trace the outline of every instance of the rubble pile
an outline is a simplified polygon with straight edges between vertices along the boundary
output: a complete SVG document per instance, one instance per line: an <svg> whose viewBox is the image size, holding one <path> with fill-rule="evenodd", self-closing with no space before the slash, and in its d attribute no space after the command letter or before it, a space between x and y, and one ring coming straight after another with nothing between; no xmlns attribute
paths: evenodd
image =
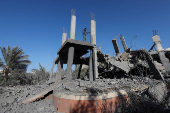
<svg viewBox="0 0 170 113"><path fill-rule="evenodd" d="M66 59L58 58L54 63L54 64L60 61L58 68L57 77L60 81L56 82L54 78L48 84L23 86L9 87L0 87L0 112L6 113L11 112L17 113L24 112L35 113L33 112L50 113L55 112L52 104L52 100L42 99L41 97L50 92L56 90L55 92L60 92L82 95L91 93L90 95L106 94L113 91L124 90L127 92L133 92L145 99L148 99L160 103L165 103L169 98L169 90L168 86L170 75L169 49L162 49L160 46L160 37L156 35L152 37L154 42L154 46L157 45L157 50L152 51L152 47L148 52L146 49L142 49L133 51L129 48L128 50L126 46L127 45L123 45L125 49L123 53L119 52L118 46L115 40L112 40L115 50L117 56L112 56L105 54L99 49L93 46L88 43L86 43L92 51L93 55L92 53L89 58L84 58L81 56L87 52L85 47L84 53L81 53L80 59L74 58L72 57L73 62L79 65L77 70L78 74L77 78L72 78L72 67L70 62L70 66L67 70L62 72L62 63L67 61L67 58L62 57ZM83 64L87 65L89 64L86 74L80 77L82 66ZM81 41L67 40L66 43L73 43L83 46L84 42ZM29 100L30 97L34 97L27 102L32 102L28 104L24 104L23 100ZM167 103L169 109L170 104ZM121 40L125 39L121 37ZM63 54L61 51L61 57ZM78 52L74 54L80 54ZM121 44L125 44L125 41L124 42ZM40 92L39 94L36 92Z"/></svg>
<svg viewBox="0 0 170 113"><path fill-rule="evenodd" d="M112 88L113 90L120 89L130 90L135 91L135 89L138 89L140 93L140 90L143 91L141 90L148 89L150 85L151 86L158 85L156 84L162 83L162 81L150 79L149 78L145 78L148 80L143 81L139 81L139 79L121 78L123 79L100 79L96 80L93 82L80 80L80 79L73 80L65 84L61 87L60 87L57 89L62 91L66 90L69 90L70 92L74 92L76 93L80 91L80 92L84 90L87 90L89 88L93 88L101 90ZM70 84L75 84L71 86L70 85Z"/></svg>
<svg viewBox="0 0 170 113"><path fill-rule="evenodd" d="M42 85L38 85L34 86L32 85L28 86L24 86L8 87L0 87L0 112L3 113L35 113L39 112L44 113L53 113L55 112L53 107L52 104L52 100L50 99L51 100L36 101L29 104L23 104L22 101L31 96L36 94L38 92L44 88L48 86L49 85L44 84Z"/></svg>
<svg viewBox="0 0 170 113"><path fill-rule="evenodd" d="M67 93L67 91L70 95L70 92L77 94L80 92L88 92L91 87L95 90L95 93L93 91L93 94L97 93L97 94L102 93L107 93L113 91L121 90L122 89L128 92L128 91L132 91L140 95L147 91L150 91L154 89L151 87L158 85L162 83L162 81L160 80L151 79L147 77L139 78L141 77L133 77L135 78L131 78L111 79L98 79L93 82L88 81L84 81L80 79L76 79L71 81L64 84L56 90L61 91ZM34 95L49 85L44 84L42 85L38 85L32 86L34 85L26 86L6 87L0 87L0 103L1 105L0 112L6 113L10 112L11 113L19 113L24 112L35 113L39 112L44 113L55 113L54 109L52 105L52 100L44 100L46 99L39 101L37 100L31 103L27 104L23 104L22 101ZM158 98L162 99L159 97L158 97Z"/></svg>

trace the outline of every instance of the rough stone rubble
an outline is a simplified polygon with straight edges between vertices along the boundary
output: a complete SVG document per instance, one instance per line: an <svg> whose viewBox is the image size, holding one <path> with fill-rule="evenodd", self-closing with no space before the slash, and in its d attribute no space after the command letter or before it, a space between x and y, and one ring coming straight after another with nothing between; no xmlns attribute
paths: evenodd
<svg viewBox="0 0 170 113"><path fill-rule="evenodd" d="M162 84L162 81L148 78L149 77L142 78L142 80L138 79L140 78L131 78L111 79L99 79L95 81L92 83L89 81L84 81L79 79L73 80L67 83L66 83L57 89L59 91L61 91L67 93L67 92L70 93L71 92L75 94L80 92L87 91L91 88L95 89L95 93L107 92L114 91L122 89L126 91L133 91L140 95L144 93L148 90L150 92L152 92L154 86L161 84ZM23 104L22 101L29 97L30 97L43 89L49 85L45 85L27 86L5 87L0 87L0 104L1 104L0 108L0 112L5 113L27 113L27 112L31 113L35 113L39 112L44 113L53 113L55 112L52 104L52 100L51 99L47 100L42 100L40 101L38 100L29 104ZM163 97L157 96L161 99Z"/></svg>
<svg viewBox="0 0 170 113"><path fill-rule="evenodd" d="M22 101L31 96L34 95L41 90L47 86L45 83L44 85L40 85L32 86L34 85L29 86L25 86L7 87L0 87L0 112L3 113L55 113L54 109L52 105L52 101L51 99L47 100L38 101L38 100L29 104L23 104Z"/></svg>

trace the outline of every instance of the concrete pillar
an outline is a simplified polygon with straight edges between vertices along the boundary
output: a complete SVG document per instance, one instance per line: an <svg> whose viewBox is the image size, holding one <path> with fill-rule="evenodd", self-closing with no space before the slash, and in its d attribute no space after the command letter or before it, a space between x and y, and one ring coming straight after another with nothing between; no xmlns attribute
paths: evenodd
<svg viewBox="0 0 170 113"><path fill-rule="evenodd" d="M167 59L164 52L163 51L159 51L158 54L162 63L165 68L164 71L165 69L168 73L169 75L170 71L170 65L168 57Z"/></svg>
<svg viewBox="0 0 170 113"><path fill-rule="evenodd" d="M94 79L97 79L98 77L98 72L97 59L97 52L96 48L93 48L93 60L94 74Z"/></svg>
<svg viewBox="0 0 170 113"><path fill-rule="evenodd" d="M120 37L124 50L125 52L127 50L127 46L125 40L123 36Z"/></svg>
<svg viewBox="0 0 170 113"><path fill-rule="evenodd" d="M70 39L75 39L75 35L76 23L76 16L74 15L71 16L71 21L70 34Z"/></svg>
<svg viewBox="0 0 170 113"><path fill-rule="evenodd" d="M77 79L81 78L80 77L82 66L82 64L80 64L79 69L78 75Z"/></svg>
<svg viewBox="0 0 170 113"><path fill-rule="evenodd" d="M61 45L64 45L62 44L66 41L67 35L67 33L63 33L62 37L62 41Z"/></svg>
<svg viewBox="0 0 170 113"><path fill-rule="evenodd" d="M118 55L120 53L118 44L116 39L113 39L112 41L115 51L116 55Z"/></svg>
<svg viewBox="0 0 170 113"><path fill-rule="evenodd" d="M93 80L93 71L92 58L92 50L90 50L89 65L89 78L92 83Z"/></svg>
<svg viewBox="0 0 170 113"><path fill-rule="evenodd" d="M91 20L90 23L90 41L92 45L96 45L96 21L95 20ZM97 60L97 51L95 47L92 51L91 49L92 53L91 55L93 56L93 60L92 64L94 68L95 69L91 71L94 71L94 79L97 78L98 78L98 73ZM90 66L89 69L90 71Z"/></svg>
<svg viewBox="0 0 170 113"><path fill-rule="evenodd" d="M156 45L156 50L159 51L163 50L161 43L160 37L158 35L154 35L152 38L153 41Z"/></svg>
<svg viewBox="0 0 170 113"><path fill-rule="evenodd" d="M77 70L78 66L79 65L75 64L75 70Z"/></svg>
<svg viewBox="0 0 170 113"><path fill-rule="evenodd" d="M61 80L62 71L63 67L63 59L64 61L63 56L59 55L59 59L57 71L56 79L57 81ZM62 37L62 41L61 45L64 45L62 44L66 41L67 33L63 33Z"/></svg>
<svg viewBox="0 0 170 113"><path fill-rule="evenodd" d="M70 47L68 51L68 55L67 64L67 79L71 80L72 78L72 67L74 55L74 47Z"/></svg>
<svg viewBox="0 0 170 113"><path fill-rule="evenodd" d="M162 63L165 68L165 69L169 75L170 72L170 67L169 69L170 65L169 60L167 59L164 52L160 50L164 50L162 47L160 37L158 35L154 35L152 38L153 41L156 45L156 49L158 52L158 54Z"/></svg>
<svg viewBox="0 0 170 113"><path fill-rule="evenodd" d="M75 64L75 70L78 70L80 65L79 64Z"/></svg>
<svg viewBox="0 0 170 113"><path fill-rule="evenodd" d="M96 21L95 20L91 20L90 25L90 40L91 44L96 45Z"/></svg>
<svg viewBox="0 0 170 113"><path fill-rule="evenodd" d="M59 59L57 72L56 81L60 81L61 79L62 72L63 66L63 59L64 61L63 56L59 55Z"/></svg>

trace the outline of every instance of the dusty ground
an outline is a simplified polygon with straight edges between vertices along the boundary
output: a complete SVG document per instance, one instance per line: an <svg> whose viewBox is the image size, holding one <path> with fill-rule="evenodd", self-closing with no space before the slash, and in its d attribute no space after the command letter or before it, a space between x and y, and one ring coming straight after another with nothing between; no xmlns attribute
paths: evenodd
<svg viewBox="0 0 170 113"><path fill-rule="evenodd" d="M36 93L42 89L48 86L46 85L37 85L35 86L26 86L8 87L0 87L0 113L55 113L54 109L52 105L52 100L45 100L33 102L29 104L23 104L22 101L31 96L31 95Z"/></svg>
<svg viewBox="0 0 170 113"><path fill-rule="evenodd" d="M0 113L55 113L52 103L52 99L50 100L46 100L36 101L26 105L22 103L22 101L33 95L37 94L36 93L49 86L49 85L44 84L42 85L35 85L25 86L7 87L0 87ZM138 93L140 93L149 87L153 86L159 83L160 83L160 81L152 80L148 78L144 78L147 80L143 80L132 78L134 79L121 78L123 79L104 79L98 80L91 84L91 86L93 86L97 88L113 87L114 88L128 89L134 91ZM77 80L77 82L79 82L79 89L86 87L84 84L80 84L81 80ZM73 91L78 89L74 88L68 87L70 88L64 87L67 88L68 90L72 90Z"/></svg>

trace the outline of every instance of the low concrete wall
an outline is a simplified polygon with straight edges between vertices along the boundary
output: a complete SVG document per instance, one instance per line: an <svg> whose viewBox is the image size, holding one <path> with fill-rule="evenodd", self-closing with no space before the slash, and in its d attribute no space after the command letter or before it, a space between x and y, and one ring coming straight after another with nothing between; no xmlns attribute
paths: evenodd
<svg viewBox="0 0 170 113"><path fill-rule="evenodd" d="M53 92L53 102L54 108L57 112L72 113L96 113L111 112L115 112L119 105L122 101L122 99L127 99L128 101L128 97L126 92L122 90L119 91L121 92L115 92L104 94L99 95L95 96L91 96L86 94L87 95L67 95L63 93L57 92Z"/></svg>

